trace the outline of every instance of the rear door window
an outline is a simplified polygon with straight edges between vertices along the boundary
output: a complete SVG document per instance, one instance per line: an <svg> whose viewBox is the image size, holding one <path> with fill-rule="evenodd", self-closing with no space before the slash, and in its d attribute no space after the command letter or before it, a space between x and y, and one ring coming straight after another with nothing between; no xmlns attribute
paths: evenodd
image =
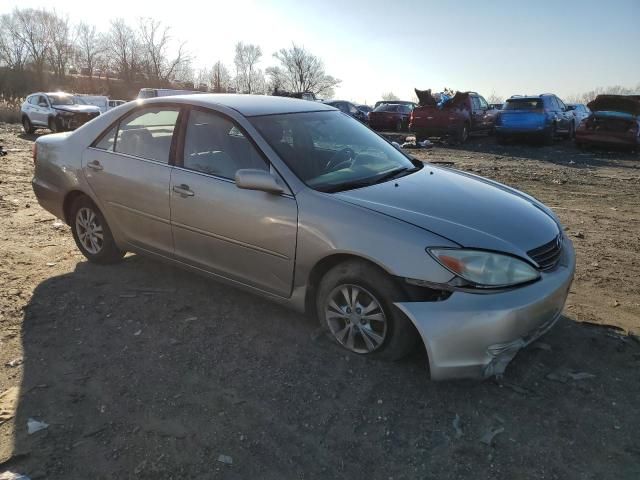
<svg viewBox="0 0 640 480"><path fill-rule="evenodd" d="M179 107L164 107L145 108L135 111L120 122L115 147L116 152L168 164L173 135L179 113Z"/></svg>

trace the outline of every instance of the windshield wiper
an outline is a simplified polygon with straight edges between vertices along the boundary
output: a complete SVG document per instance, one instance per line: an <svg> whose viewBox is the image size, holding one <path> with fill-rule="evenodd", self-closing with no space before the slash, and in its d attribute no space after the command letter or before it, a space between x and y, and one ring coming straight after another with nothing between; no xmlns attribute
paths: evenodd
<svg viewBox="0 0 640 480"><path fill-rule="evenodd" d="M371 184L381 183L385 181L412 173L418 170L420 167L415 166L413 167L401 167L390 171L382 175L377 177Z"/></svg>
<svg viewBox="0 0 640 480"><path fill-rule="evenodd" d="M347 182L335 185L330 185L324 186L317 188L319 191L327 193L334 193L343 191L348 190L360 188L372 185L374 182L368 179L366 180L360 180L349 182Z"/></svg>
<svg viewBox="0 0 640 480"><path fill-rule="evenodd" d="M379 176L347 182L335 185L329 185L318 188L318 190L327 193L334 193L342 191L360 188L381 183L385 181L412 173L420 169L421 168L416 166L414 167L402 167L394 169Z"/></svg>

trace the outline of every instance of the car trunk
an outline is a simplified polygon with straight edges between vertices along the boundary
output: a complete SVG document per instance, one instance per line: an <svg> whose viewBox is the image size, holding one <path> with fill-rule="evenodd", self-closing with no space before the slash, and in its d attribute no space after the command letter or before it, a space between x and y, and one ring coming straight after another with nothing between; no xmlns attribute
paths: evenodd
<svg viewBox="0 0 640 480"><path fill-rule="evenodd" d="M373 111L369 115L369 123L372 128L385 128L394 129L398 126L398 122L402 122L402 116L400 112Z"/></svg>
<svg viewBox="0 0 640 480"><path fill-rule="evenodd" d="M515 110L504 110L500 111L500 124L502 127L518 129L536 129L544 127L546 119L546 117L544 113L534 110L519 109Z"/></svg>
<svg viewBox="0 0 640 480"><path fill-rule="evenodd" d="M618 132L627 132L631 130L637 122L636 118L629 114L618 112L594 112L587 120L585 126L587 131Z"/></svg>

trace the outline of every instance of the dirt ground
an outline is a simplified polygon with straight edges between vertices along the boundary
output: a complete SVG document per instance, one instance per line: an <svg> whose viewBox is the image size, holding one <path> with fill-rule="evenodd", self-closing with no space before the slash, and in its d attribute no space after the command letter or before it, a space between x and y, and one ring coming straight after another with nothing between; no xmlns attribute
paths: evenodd
<svg viewBox="0 0 640 480"><path fill-rule="evenodd" d="M368 478L373 479L640 479L640 299L640 157L624 152L578 151L567 141L548 147L529 145L497 146L491 138L472 139L465 147L440 147L414 154L427 161L452 162L452 167L478 173L524 190L554 208L566 226L578 253L578 272L562 319L550 333L517 356L502 381L433 383L427 379L424 351L398 363L382 363L348 355L319 334L316 322L254 296L133 254L118 266L92 266L78 253L68 229L39 207L31 189L33 136L22 136L17 125L0 125L0 142L10 153L0 159L0 468L48 479L294 479ZM26 426L29 418L48 423L48 428L29 435Z"/></svg>

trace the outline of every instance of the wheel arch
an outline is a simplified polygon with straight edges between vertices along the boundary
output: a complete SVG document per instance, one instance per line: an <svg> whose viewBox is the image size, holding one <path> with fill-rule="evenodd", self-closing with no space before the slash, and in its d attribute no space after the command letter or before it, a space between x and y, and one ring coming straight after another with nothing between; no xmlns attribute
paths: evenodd
<svg viewBox="0 0 640 480"><path fill-rule="evenodd" d="M310 271L307 280L307 284L305 300L305 311L310 314L315 313L315 306L317 289L320 282L326 273L338 264L351 260L363 261L375 267L394 279L396 278L387 271L384 267L368 258L352 253L345 253L342 252L330 254L317 261Z"/></svg>
<svg viewBox="0 0 640 480"><path fill-rule="evenodd" d="M91 197L84 192L77 189L75 189L68 192L65 196L63 202L63 210L65 222L69 225L71 225L71 208L74 202L79 198L84 196L88 198L92 201Z"/></svg>

